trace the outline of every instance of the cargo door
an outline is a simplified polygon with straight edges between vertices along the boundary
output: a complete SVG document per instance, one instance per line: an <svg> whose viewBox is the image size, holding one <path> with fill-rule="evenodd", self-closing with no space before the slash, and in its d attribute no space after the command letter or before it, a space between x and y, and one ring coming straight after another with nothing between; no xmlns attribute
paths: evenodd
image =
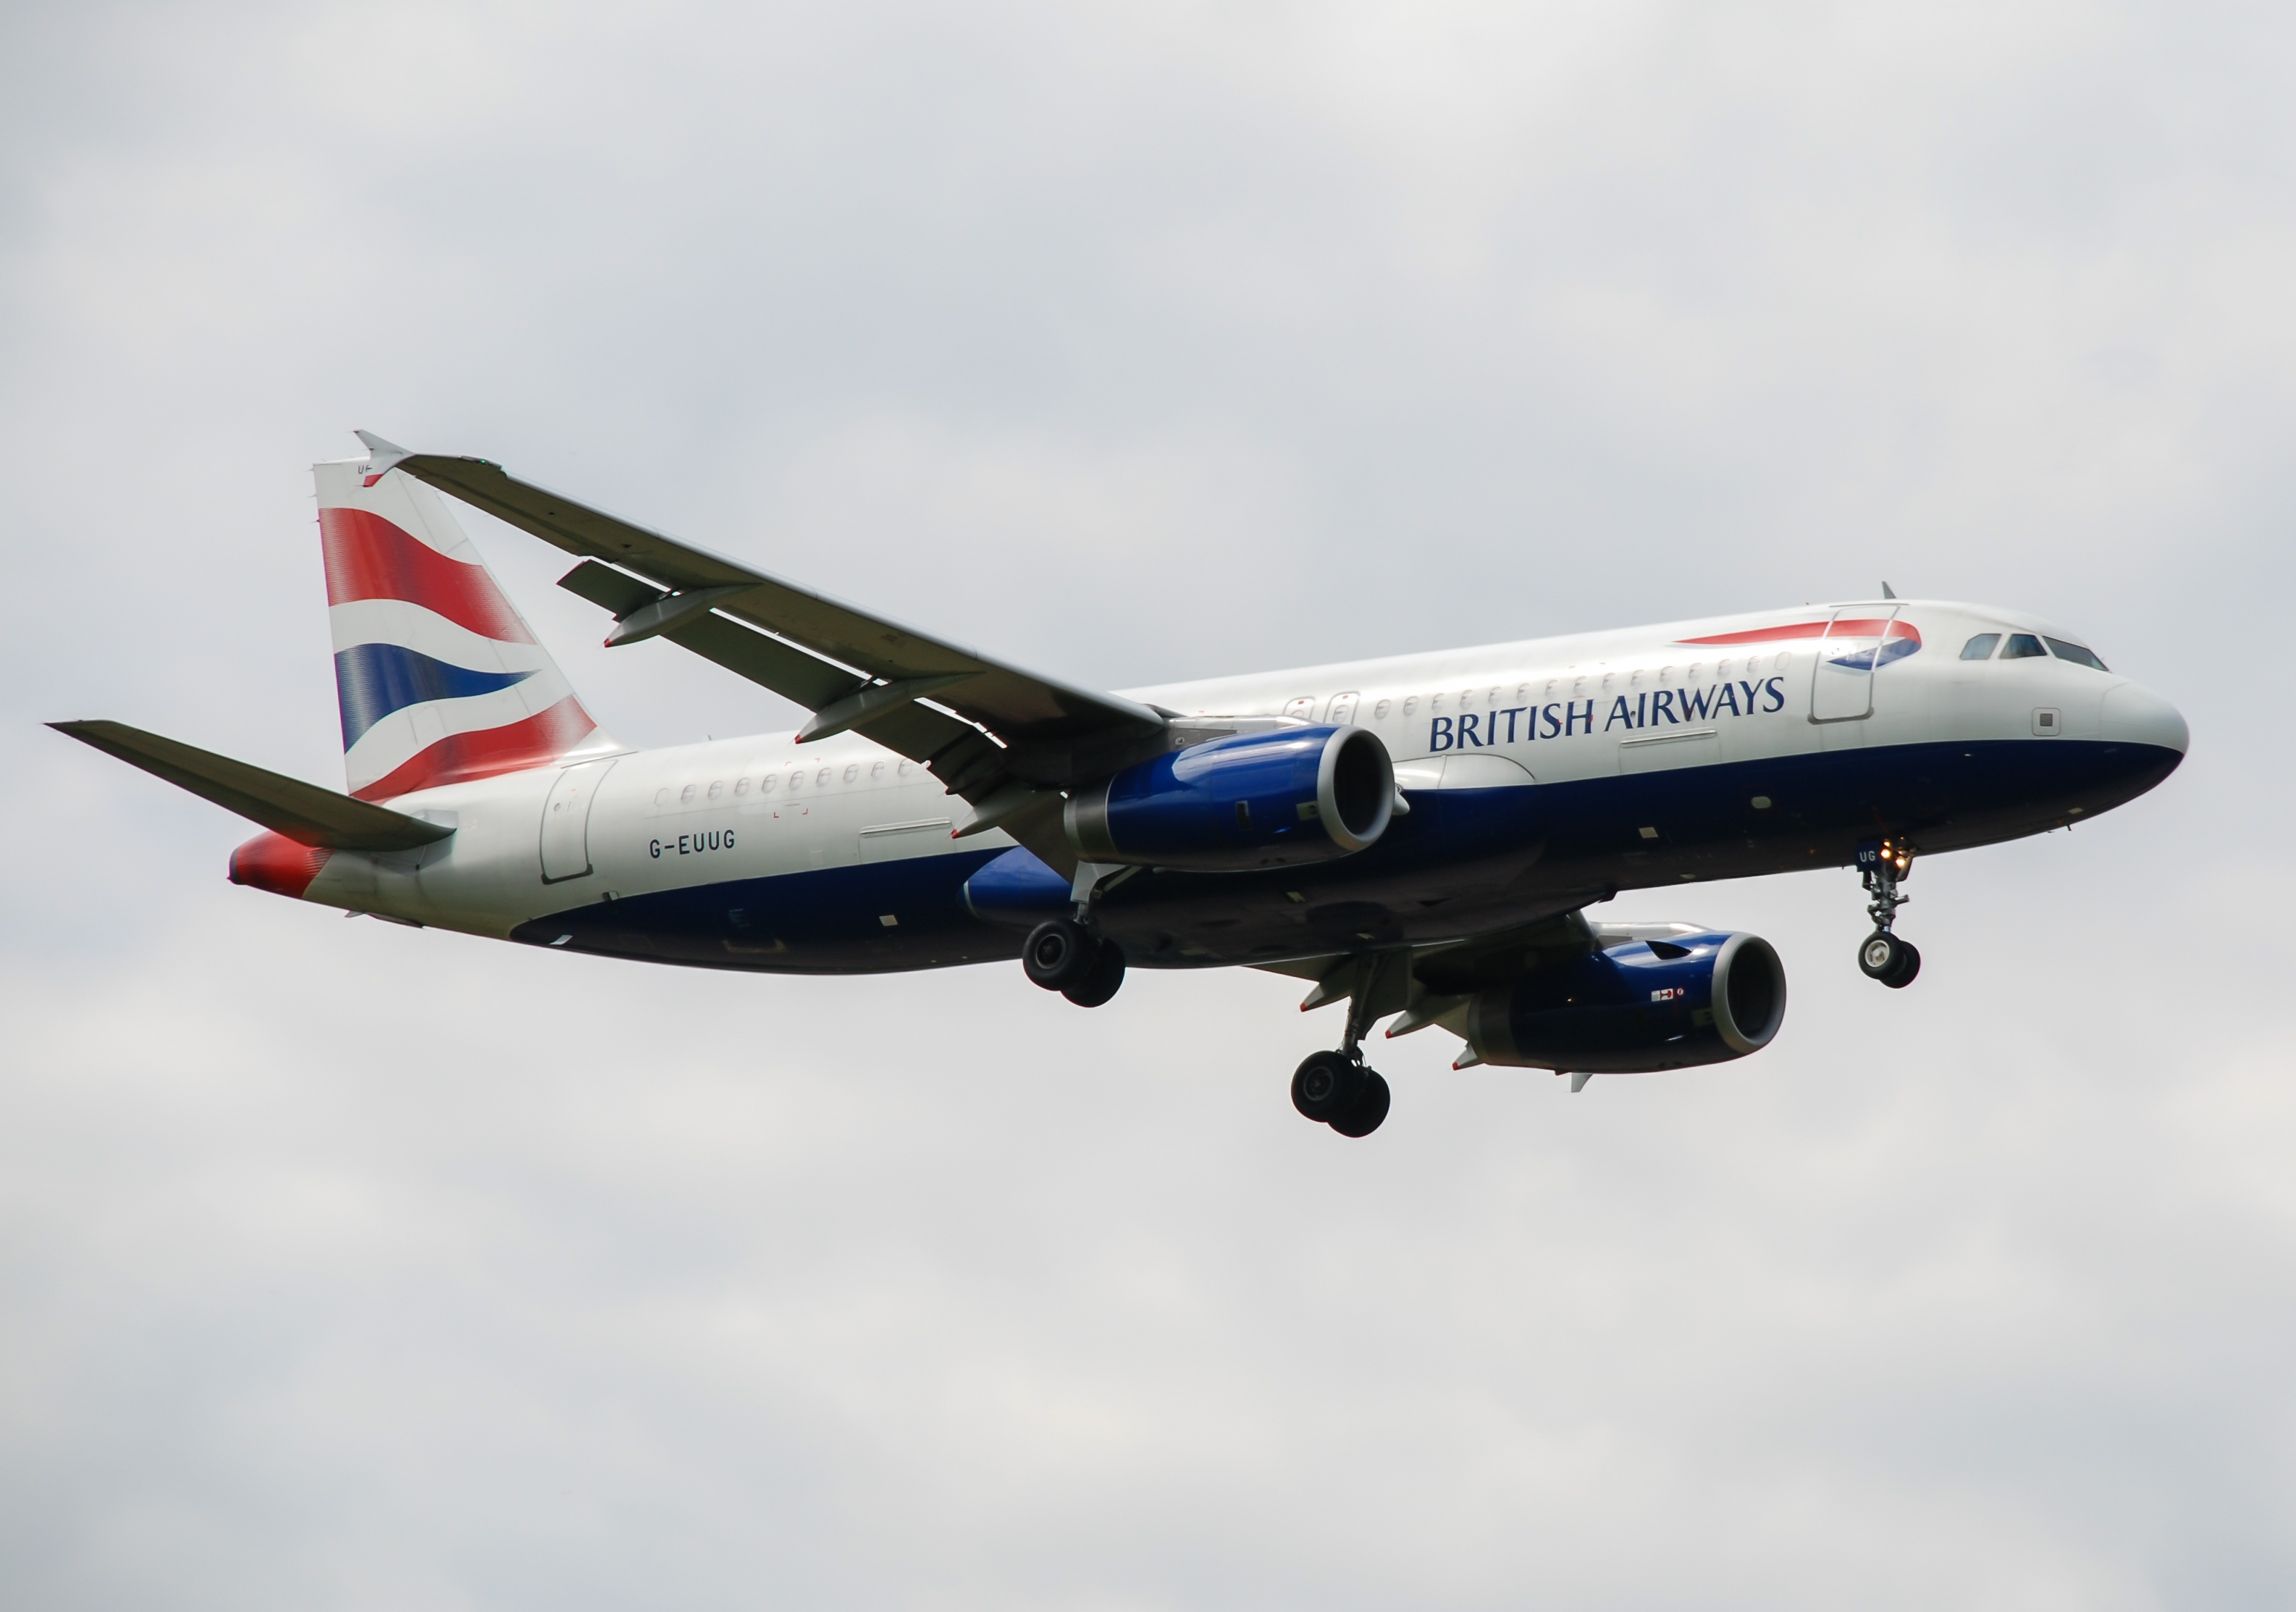
<svg viewBox="0 0 2296 1612"><path fill-rule="evenodd" d="M586 876L592 871L587 843L588 820L597 789L616 762L611 758L562 769L546 798L540 827L540 851L543 881L548 884Z"/></svg>
<svg viewBox="0 0 2296 1612"><path fill-rule="evenodd" d="M1874 674L1881 647L1898 609L1895 604L1846 606L1835 612L1824 636L1816 644L1816 658L1811 686L1810 720L1819 723L1859 720L1872 714Z"/></svg>

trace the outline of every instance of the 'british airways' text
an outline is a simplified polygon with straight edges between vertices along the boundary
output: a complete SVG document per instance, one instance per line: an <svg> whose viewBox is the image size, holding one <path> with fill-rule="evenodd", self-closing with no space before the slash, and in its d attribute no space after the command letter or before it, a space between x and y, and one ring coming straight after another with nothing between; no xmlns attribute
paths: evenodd
<svg viewBox="0 0 2296 1612"><path fill-rule="evenodd" d="M1611 709L1597 729L1595 698L1431 718L1430 748L1432 753L1605 732L1620 727L1634 729L1783 711L1785 702L1782 676L1758 681L1723 682L1696 688L1660 689L1638 695L1631 702L1624 695L1614 696Z"/></svg>

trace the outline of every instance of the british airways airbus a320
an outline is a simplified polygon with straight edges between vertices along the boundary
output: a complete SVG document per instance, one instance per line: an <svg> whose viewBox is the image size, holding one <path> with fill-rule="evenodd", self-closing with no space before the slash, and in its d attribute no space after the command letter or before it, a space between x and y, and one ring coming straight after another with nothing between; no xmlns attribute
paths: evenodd
<svg viewBox="0 0 2296 1612"><path fill-rule="evenodd" d="M2079 637L2019 611L1884 598L1102 694L1028 672L521 481L488 460L411 453L363 432L369 456L315 466L349 794L340 794L107 720L57 724L62 730L263 825L230 861L235 883L375 917L603 956L729 969L853 974L1019 959L1032 982L1085 1008L1108 1002L1130 967L1257 966L1314 982L1304 1007L1348 1003L1341 1047L1308 1057L1291 1084L1299 1111L1349 1137L1379 1127L1390 1093L1359 1050L1373 1024L1394 1016L1390 1036L1436 1025L1464 1041L1458 1061L1591 1073L1662 1071L1743 1057L1773 1040L1787 1006L1782 962L1763 939L1691 924L1601 925L1583 912L1621 891L1844 865L1860 869L1874 925L1857 966L1886 987L1910 983L1921 958L1893 925L1915 858L2038 834L2111 810L2161 783L2184 758L2187 727L2166 700L2112 671ZM601 731L460 531L441 491L581 557L559 584L612 614L611 646L664 637L813 711L797 731L640 753Z"/></svg>

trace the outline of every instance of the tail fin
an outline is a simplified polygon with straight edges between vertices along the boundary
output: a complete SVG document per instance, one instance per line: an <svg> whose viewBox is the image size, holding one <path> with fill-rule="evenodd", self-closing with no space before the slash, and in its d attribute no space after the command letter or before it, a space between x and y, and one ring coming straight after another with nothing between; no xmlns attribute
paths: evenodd
<svg viewBox="0 0 2296 1612"><path fill-rule="evenodd" d="M396 470L381 444L374 457L314 465L348 788L359 800L385 800L432 786L538 767L576 753L618 749L584 709L565 678L507 600L436 491Z"/></svg>

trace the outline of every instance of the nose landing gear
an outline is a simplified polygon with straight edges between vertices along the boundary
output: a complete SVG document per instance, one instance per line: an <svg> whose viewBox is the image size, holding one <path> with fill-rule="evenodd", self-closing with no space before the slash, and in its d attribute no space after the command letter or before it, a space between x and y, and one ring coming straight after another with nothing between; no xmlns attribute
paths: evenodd
<svg viewBox="0 0 2296 1612"><path fill-rule="evenodd" d="M1921 955L1916 948L1892 933L1897 909L1911 899L1899 892L1900 882L1908 876L1914 848L1899 840L1884 840L1858 847L1857 860L1865 888L1874 897L1867 909L1875 925L1874 933L1860 944L1857 961L1862 973L1890 988L1898 990L1911 983L1921 968Z"/></svg>
<svg viewBox="0 0 2296 1612"><path fill-rule="evenodd" d="M1860 945L1858 962L1863 973L1891 988L1901 988L1911 983L1919 971L1921 961L1919 951L1912 944L1890 933L1875 933Z"/></svg>

